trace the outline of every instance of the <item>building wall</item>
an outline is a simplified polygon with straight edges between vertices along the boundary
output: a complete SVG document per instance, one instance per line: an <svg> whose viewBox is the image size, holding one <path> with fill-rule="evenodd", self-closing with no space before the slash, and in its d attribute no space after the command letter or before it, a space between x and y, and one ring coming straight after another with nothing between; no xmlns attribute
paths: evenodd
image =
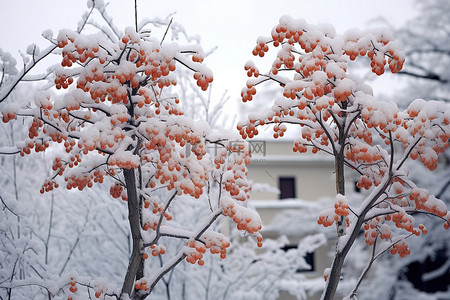
<svg viewBox="0 0 450 300"><path fill-rule="evenodd" d="M256 151L252 151L252 162L248 167L248 176L253 183L254 188L251 193L250 201L260 214L264 226L262 233L265 238L276 238L282 233L269 230L264 231L264 227L269 228L272 221L275 216L287 210L297 210L302 211L301 205L297 205L296 202L311 202L323 197L328 197L332 198L336 195L333 156L321 153L314 154L310 153L296 153L292 152L293 141L288 139L283 141L266 141L258 145ZM328 244L321 247L314 252L315 270L304 274L313 278L322 278L324 269L330 266L331 260L328 255L334 240L329 240ZM290 199L279 199L278 185L280 177L295 177L296 200ZM287 237L292 245L297 245L302 238L300 235L290 234ZM284 291L277 300L283 300L296 299ZM321 298L319 293L308 299L313 300Z"/></svg>
<svg viewBox="0 0 450 300"><path fill-rule="evenodd" d="M263 154L252 155L252 162L248 168L248 177L258 186L251 193L251 199L256 200L270 200L279 199L279 194L274 190L278 189L278 181L279 177L295 177L296 181L296 198L304 200L312 201L316 200L320 197L327 196L331 197L335 195L334 162L330 155L319 153L315 154L309 153L294 153L292 150L293 141L285 141L281 142L275 141L266 141L265 146L266 152ZM265 190L261 190L261 184L271 188Z"/></svg>

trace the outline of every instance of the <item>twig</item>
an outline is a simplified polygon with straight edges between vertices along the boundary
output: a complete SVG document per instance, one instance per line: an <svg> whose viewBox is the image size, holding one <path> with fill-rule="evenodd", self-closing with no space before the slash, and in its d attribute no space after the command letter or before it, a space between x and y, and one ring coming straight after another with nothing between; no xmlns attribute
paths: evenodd
<svg viewBox="0 0 450 300"><path fill-rule="evenodd" d="M173 19L174 18L171 18L169 23L164 34L162 39L160 43L161 46L165 38L172 23Z"/></svg>

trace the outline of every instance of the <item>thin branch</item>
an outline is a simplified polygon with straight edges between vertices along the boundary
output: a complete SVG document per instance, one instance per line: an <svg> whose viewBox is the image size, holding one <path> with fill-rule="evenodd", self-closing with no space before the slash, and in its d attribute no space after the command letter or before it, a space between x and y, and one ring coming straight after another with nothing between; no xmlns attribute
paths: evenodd
<svg viewBox="0 0 450 300"><path fill-rule="evenodd" d="M137 0L134 1L135 7L135 31L138 32L138 9Z"/></svg>
<svg viewBox="0 0 450 300"><path fill-rule="evenodd" d="M72 254L77 246L86 227L87 221L88 223L89 211L86 215L85 222L83 226L83 228L77 237L77 238L75 242L72 246L69 252L69 254L62 268L59 273L59 276L61 276L65 269L72 256Z"/></svg>
<svg viewBox="0 0 450 300"><path fill-rule="evenodd" d="M351 299L352 297L357 296L357 291L364 278L367 274L371 267L373 263L378 256L375 256L377 240L378 240L378 233L374 241L372 248L371 258L368 265L366 267L358 280L358 281L355 287L352 291L349 298Z"/></svg>
<svg viewBox="0 0 450 300"><path fill-rule="evenodd" d="M46 241L44 242L45 246L45 264L48 264L48 257L49 243L51 235L51 231L53 223L54 202L54 194L52 191L51 200L50 216L49 225Z"/></svg>
<svg viewBox="0 0 450 300"><path fill-rule="evenodd" d="M436 194L436 198L439 198L440 199L446 190L450 185L450 178L442 187L438 193Z"/></svg>
<svg viewBox="0 0 450 300"><path fill-rule="evenodd" d="M427 72L426 74L420 74L407 71L399 71L398 74L405 75L418 78L432 80L437 81L443 84L445 84L449 82L449 80L441 78L440 76L431 72Z"/></svg>
<svg viewBox="0 0 450 300"><path fill-rule="evenodd" d="M112 22L112 20L106 13L105 5L105 8L104 6L103 10L99 10L100 13L105 22L106 22L116 36L119 41L120 38L120 34L118 30L114 25Z"/></svg>
<svg viewBox="0 0 450 300"><path fill-rule="evenodd" d="M54 51L57 47L57 45L51 45L39 54L39 56L33 56L33 61L24 67L22 74L19 75L14 78L11 85L7 87L7 91L3 93L0 93L0 103L4 101L11 93L15 88L22 80L29 71L35 67L37 63ZM92 7L85 19L83 23L77 31L79 33L82 31L94 8L95 7Z"/></svg>
<svg viewBox="0 0 450 300"><path fill-rule="evenodd" d="M5 202L1 196L0 195L0 199L3 204L8 211L9 211L17 217L18 217L20 216L16 213L10 208L9 207Z"/></svg>
<svg viewBox="0 0 450 300"><path fill-rule="evenodd" d="M151 283L150 287L145 291L140 293L139 291L138 293L139 296L143 296L142 299L143 299L152 292L155 286L163 276L171 270L187 256L183 249L181 249L177 255L163 265L163 267L157 273L152 276L149 280Z"/></svg>
<svg viewBox="0 0 450 300"><path fill-rule="evenodd" d="M164 34L162 39L160 43L161 46L163 42L166 37L166 36L171 25L173 20L173 18L171 18L169 23Z"/></svg>
<svg viewBox="0 0 450 300"><path fill-rule="evenodd" d="M163 218L164 220L164 215L171 203L174 199L177 194L177 192L175 192L169 199L166 204L163 210L160 215L156 229L156 234L155 238L154 243L156 243L160 236L160 228L162 224Z"/></svg>

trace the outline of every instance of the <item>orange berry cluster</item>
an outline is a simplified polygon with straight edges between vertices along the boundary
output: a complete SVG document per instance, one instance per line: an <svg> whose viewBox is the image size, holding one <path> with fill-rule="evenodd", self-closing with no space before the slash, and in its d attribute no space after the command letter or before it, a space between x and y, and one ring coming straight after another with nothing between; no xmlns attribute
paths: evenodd
<svg viewBox="0 0 450 300"><path fill-rule="evenodd" d="M62 32L58 37L58 46L63 48L63 66L69 66L78 61L85 65L85 70L78 79L77 88L90 93L91 97L96 103L108 100L114 103L121 103L128 104L128 95L125 87L139 90L139 94L145 94L157 96L159 93L151 88L142 85L148 83L153 86L157 86L161 89L176 84L175 77L168 77L169 73L176 70L176 62L171 51L164 51L166 46L155 43L148 47L148 41L141 38L140 34L133 32L126 33L122 38L119 52L108 52L104 49L114 48L114 45L105 44L100 45L97 40L82 38L77 34L72 32ZM213 79L212 74L204 68L194 73L194 78L202 89L206 90ZM57 79L56 85L66 88L71 82L73 77L64 78L62 73ZM105 62L110 61L116 64L119 59L120 63L114 72L104 72ZM192 61L196 64L200 64L203 60L202 52L193 52ZM144 103L148 105L155 100L155 97L147 97L145 102L140 100L135 103L139 107L143 107ZM103 82L102 86L97 85L93 82ZM197 69L194 64L191 69Z"/></svg>
<svg viewBox="0 0 450 300"><path fill-rule="evenodd" d="M391 238L391 231L389 225L385 224L381 224L378 229L380 234L380 238L383 239L387 240Z"/></svg>
<svg viewBox="0 0 450 300"><path fill-rule="evenodd" d="M203 55L200 53L194 53L192 56L192 61L195 62L202 63L204 59Z"/></svg>
<svg viewBox="0 0 450 300"><path fill-rule="evenodd" d="M300 37L303 35L303 30L294 30L296 29L288 30L287 24L283 24L280 22L272 31L272 39L275 47L277 47L287 39L288 44L292 45L296 42L299 42Z"/></svg>
<svg viewBox="0 0 450 300"><path fill-rule="evenodd" d="M40 193L43 194L45 193L43 192L48 192L53 190L54 189L59 187L58 183L55 182L51 180L46 179L43 185L40 190Z"/></svg>
<svg viewBox="0 0 450 300"><path fill-rule="evenodd" d="M200 266L204 265L203 255L208 248L211 254L220 254L221 259L226 259L227 249L230 245L230 242L224 237L218 237L220 238L209 236L208 234L204 234L200 239L202 241L198 241L191 239L187 241L186 246L188 247L187 252L186 261L192 264L198 263Z"/></svg>
<svg viewBox="0 0 450 300"><path fill-rule="evenodd" d="M190 248L190 249L186 257L186 261L192 264L198 263L201 266L205 265L204 264L203 255L206 251L206 247L203 243L193 240L189 240L186 244L186 246Z"/></svg>
<svg viewBox="0 0 450 300"><path fill-rule="evenodd" d="M247 174L247 166L250 162L250 154L248 146L242 141L240 142L233 142L225 148L216 148L216 155L214 158L214 162L216 169L231 174L222 178L222 183L223 187L235 200L242 201L248 200L251 187L245 179Z"/></svg>
<svg viewBox="0 0 450 300"><path fill-rule="evenodd" d="M395 48L394 43L390 41L385 37L381 37L366 44L360 43L358 38L347 40L344 48L344 52L351 60L355 60L359 56L364 57L367 53L367 56L371 61L372 72L379 76L384 73L386 63L388 63L389 68L392 73L396 73L402 69L405 59L403 54Z"/></svg>
<svg viewBox="0 0 450 300"><path fill-rule="evenodd" d="M266 54L265 53L269 51L269 47L268 46L265 42L261 41L255 46L255 47L252 52L252 53L254 56L258 56L262 57Z"/></svg>
<svg viewBox="0 0 450 300"><path fill-rule="evenodd" d="M66 185L67 189L77 188L81 191L82 190L87 186L89 188L93 186L93 183L91 179L92 179L90 175L80 174L82 175L73 175L69 177L65 177Z"/></svg>
<svg viewBox="0 0 450 300"><path fill-rule="evenodd" d="M273 75L277 75L280 68L284 65L287 69L291 69L294 67L294 63L295 57L292 53L293 48L289 45L285 45L278 53L277 57L274 61L272 65L272 67L270 71Z"/></svg>
<svg viewBox="0 0 450 300"><path fill-rule="evenodd" d="M294 152L305 153L307 152L307 147L300 141L297 140L294 142L293 149Z"/></svg>
<svg viewBox="0 0 450 300"><path fill-rule="evenodd" d="M410 152L410 158L417 159L420 155L420 160L428 169L433 170L437 167L437 155L449 147L450 127L443 122L447 114L449 114L448 109L436 106L431 109L426 108L426 101L418 99L410 104L406 111L407 114L402 113L395 107L390 108L389 112L384 111L383 116L380 113L380 107L377 107L373 102L362 110L362 119L368 128L379 128L381 138L385 140L385 143L389 145L391 141L388 137L391 132L394 141L398 141L407 149L413 138L423 138ZM435 154L429 153L431 148ZM366 138L371 142L371 137ZM435 129L439 126L439 130Z"/></svg>
<svg viewBox="0 0 450 300"><path fill-rule="evenodd" d="M156 245L154 244L150 246L152 256L156 257L157 256L160 254L163 255L166 253L166 248L162 245Z"/></svg>
<svg viewBox="0 0 450 300"><path fill-rule="evenodd" d="M384 57L387 56L392 70L396 72L402 67L403 55L395 46L387 35L376 35L372 42L365 45L360 41L365 39L371 33L361 33L357 36L347 39L341 50L333 44L334 37L322 35L315 30L313 26L302 20L294 20L284 16L272 31L272 41L262 39L258 40L253 54L259 55L261 51L265 52L269 43L273 42L275 47L283 45L273 62L271 70L267 76L278 83L283 87L283 97L297 101L290 106L282 109L285 116L297 116L300 120L325 121L331 116L330 112L336 103L351 101L356 91L356 86L350 79L346 78L347 65L345 61L335 58L344 55L349 55L353 60L357 56L368 54L374 63L373 71L379 73L379 62L385 61ZM241 95L243 102L251 100L256 91L253 87L265 80L251 79L254 81L247 81L247 86L242 90ZM243 138L252 137L258 133L256 127L260 125L250 122L239 129ZM273 78L270 74L277 75L280 70L294 71L294 80L287 78ZM250 77L255 69L253 62L246 62L245 69ZM273 112L278 108L274 106L268 114L260 119L265 123ZM317 141L323 145L329 145L329 135ZM311 113L307 115L297 113L297 109L302 110L306 109ZM304 53L296 49L297 44L303 49ZM382 56L382 61L378 57L378 53ZM354 48L358 48L357 52L353 53ZM317 115L320 110L323 114ZM372 53L377 53L374 57ZM303 147L299 147L303 152Z"/></svg>
<svg viewBox="0 0 450 300"><path fill-rule="evenodd" d="M2 116L2 121L5 123L9 122L11 120L15 119L16 115L14 112L2 112L3 118Z"/></svg>
<svg viewBox="0 0 450 300"><path fill-rule="evenodd" d="M71 139L65 139L63 144L67 153L70 153L73 149L76 143L76 141L75 140L70 138ZM52 136L56 138L55 139L54 141L58 141L60 144L63 140L61 136L61 140L58 139L58 136L54 135Z"/></svg>
<svg viewBox="0 0 450 300"><path fill-rule="evenodd" d="M44 126L44 122L43 121L36 118L33 118L32 124L30 125L28 137L31 139L32 139L39 136L38 132L39 128L43 127Z"/></svg>
<svg viewBox="0 0 450 300"><path fill-rule="evenodd" d="M368 176L364 175L361 175L359 179L356 184L357 187L361 189L362 188L366 189L366 190L370 189L373 183L373 182Z"/></svg>
<svg viewBox="0 0 450 300"><path fill-rule="evenodd" d="M123 187L120 183L116 182L110 187L110 193L113 198L117 198L121 197L123 191Z"/></svg>
<svg viewBox="0 0 450 300"><path fill-rule="evenodd" d="M368 222L364 224L364 228L365 232L364 234L365 238L365 242L370 246L372 246L374 243L375 239L378 235L377 224L378 226L378 221L374 220L368 221Z"/></svg>
<svg viewBox="0 0 450 300"><path fill-rule="evenodd" d="M334 98L338 101L340 101L345 102L350 95L352 94L352 90L350 89L340 89L342 90L335 89L333 95L334 93Z"/></svg>
<svg viewBox="0 0 450 300"><path fill-rule="evenodd" d="M115 126L116 125L124 124L124 123L128 122L129 118L130 117L126 114L115 114L111 116L110 121L111 125Z"/></svg>
<svg viewBox="0 0 450 300"><path fill-rule="evenodd" d="M224 197L221 202L222 206L222 214L232 219L236 224L238 230L244 230L253 235L259 236L258 231L262 229L261 223L258 217L251 209L235 204L231 198L226 198ZM258 239L258 246L261 247L262 245L261 240Z"/></svg>
<svg viewBox="0 0 450 300"><path fill-rule="evenodd" d="M255 87L251 85L247 85L247 87L243 88L241 92L241 97L243 102L251 101L256 93L256 89Z"/></svg>
<svg viewBox="0 0 450 300"><path fill-rule="evenodd" d="M222 257L220 258L225 258L226 250L230 245L230 242L224 237L217 237L214 235L211 236L206 233L205 232L200 239L204 244L207 249L209 249L212 254L224 254L220 256Z"/></svg>
<svg viewBox="0 0 450 300"><path fill-rule="evenodd" d="M334 223L335 216L333 215L325 214L327 215L320 214L318 219L317 220L317 224L322 225L325 227L327 227L333 225Z"/></svg>
<svg viewBox="0 0 450 300"><path fill-rule="evenodd" d="M412 233L416 235L420 235L420 231L413 227L414 223L414 218L408 214L404 212L396 212L391 215L390 216L390 220L394 223L397 228L401 228Z"/></svg>
<svg viewBox="0 0 450 300"><path fill-rule="evenodd" d="M420 210L425 211L443 218L448 214L447 209L445 204L439 200L434 197L430 197L427 191L423 189L414 188L410 190L409 196L409 200L414 201L416 209Z"/></svg>
<svg viewBox="0 0 450 300"><path fill-rule="evenodd" d="M62 175L65 169L65 166L62 161L60 157L56 157L52 166L52 170L56 172L57 171L58 171L57 175Z"/></svg>
<svg viewBox="0 0 450 300"><path fill-rule="evenodd" d="M135 288L137 290L147 290L147 280L146 278L142 278L140 279L135 281L134 289Z"/></svg>
<svg viewBox="0 0 450 300"><path fill-rule="evenodd" d="M247 76L250 77L254 76L255 78L259 77L259 71L252 62L247 62L247 63L244 67L245 71L247 71Z"/></svg>
<svg viewBox="0 0 450 300"><path fill-rule="evenodd" d="M225 150L224 152L220 153L214 158L215 168L218 169L219 169L225 164L227 153Z"/></svg>
<svg viewBox="0 0 450 300"><path fill-rule="evenodd" d="M334 205L335 209L335 214L338 216L344 216L344 217L349 215L349 211L348 208L349 208L347 200L344 196L340 195L339 194L336 198Z"/></svg>
<svg viewBox="0 0 450 300"><path fill-rule="evenodd" d="M241 125L243 124L239 124L238 123L237 128L243 139L246 139L247 137L251 139L252 138L258 134L258 130L256 128L255 121L252 122L248 122L250 123L245 126Z"/></svg>
<svg viewBox="0 0 450 300"><path fill-rule="evenodd" d="M37 140L33 142L30 142L23 147L22 147L20 152L20 156L24 156L26 153L27 155L31 153L31 149L35 148L34 149L36 153L45 151L50 145L51 144L47 141L43 143L39 140Z"/></svg>
<svg viewBox="0 0 450 300"><path fill-rule="evenodd" d="M114 166L125 169L138 168L138 164L135 160L125 159L118 157L114 157L109 160L109 165ZM88 148L84 148L83 150L87 149Z"/></svg>
<svg viewBox="0 0 450 300"><path fill-rule="evenodd" d="M145 209L151 212L151 214L144 214L142 220L142 228L146 231L150 229L152 230L156 230L157 228L160 217L163 211L163 207L156 198L149 198L145 200L144 201L144 209ZM172 215L167 211L165 211L163 216L166 221L168 221L172 220Z"/></svg>
<svg viewBox="0 0 450 300"><path fill-rule="evenodd" d="M212 83L213 79L213 76L203 75L197 71L195 74L194 72L194 79L197 80L197 86L198 86L204 91L206 91L207 90L210 83Z"/></svg>
<svg viewBox="0 0 450 300"><path fill-rule="evenodd" d="M419 224L417 228L413 227L414 223L414 218L408 214L402 211L397 211L397 212L380 217L374 218L368 221L364 224L365 236L365 242L370 246L372 246L378 234L381 239L392 240L392 233L389 225L385 222L392 221L397 228L403 229L417 236L421 234L427 234L428 232L427 228L423 224Z"/></svg>
<svg viewBox="0 0 450 300"><path fill-rule="evenodd" d="M240 201L244 201L248 199L251 186L247 184L242 180L246 175L246 167L242 165L243 161L238 160L236 165L233 169L229 167L233 172L233 177L229 177L222 183L225 190L235 199Z"/></svg>
<svg viewBox="0 0 450 300"><path fill-rule="evenodd" d="M73 168L73 167L78 165L81 161L81 157L80 154L76 153L78 154L74 154L76 155L70 157L70 161L68 165L70 167L68 168ZM66 147L66 151L68 150ZM69 151L70 152L72 149Z"/></svg>
<svg viewBox="0 0 450 300"><path fill-rule="evenodd" d="M407 255L411 255L409 254L411 253L407 243L403 240L401 240L393 245L390 251L390 252L392 255L399 254L399 256L403 258L404 257Z"/></svg>
<svg viewBox="0 0 450 300"><path fill-rule="evenodd" d="M276 123L273 127L274 134L273 135L274 138L283 137L287 129L287 128L284 123L279 125L277 124Z"/></svg>
<svg viewBox="0 0 450 300"><path fill-rule="evenodd" d="M72 293L76 293L78 289L76 285L76 283L77 283L73 277L71 277L71 279L69 283L70 284L69 291Z"/></svg>
<svg viewBox="0 0 450 300"><path fill-rule="evenodd" d="M354 139L364 143L357 147L361 148L365 146L362 145L368 146L366 145L372 145L373 140L372 135L372 134L369 130L365 130L364 126L360 120L356 120L354 124L350 127L349 136ZM346 153L352 150L354 146L352 144L352 147L348 147L345 149ZM376 161L382 158L377 156L375 156L377 157L373 157L372 161ZM360 158L367 161L366 157L362 157ZM362 113L363 115L366 109L362 109ZM360 149L359 148L359 152L364 152L364 150Z"/></svg>
<svg viewBox="0 0 450 300"><path fill-rule="evenodd" d="M67 87L72 84L74 80L73 77L66 77L66 75L65 75L56 76L56 77L54 81L56 89L61 89L61 88L65 89L69 88ZM47 109L51 109L51 106L50 108ZM43 108L45 108L44 106Z"/></svg>
<svg viewBox="0 0 450 300"><path fill-rule="evenodd" d="M335 213L335 209L330 208L321 212L319 215L317 222L319 225L323 225L324 227L328 227L332 225L340 219L340 216ZM348 216L345 216L346 227L349 227L350 223ZM344 211L340 206L338 210L342 213L345 213L345 209Z"/></svg>
<svg viewBox="0 0 450 300"><path fill-rule="evenodd" d="M381 158L379 151L368 151L373 149L370 145L362 144L364 145L359 145L355 143L355 144L346 147L345 157L350 161L361 163L365 163L370 164L379 161ZM368 182L367 183L368 178L360 179L361 183L361 188L367 186Z"/></svg>
<svg viewBox="0 0 450 300"><path fill-rule="evenodd" d="M156 230L157 226L158 226L158 222L155 220L149 221L151 220L148 220L143 223L143 230L148 231L149 229Z"/></svg>
<svg viewBox="0 0 450 300"><path fill-rule="evenodd" d="M101 298L99 297L103 294L103 290L98 290L97 292L96 290L94 296L97 298Z"/></svg>

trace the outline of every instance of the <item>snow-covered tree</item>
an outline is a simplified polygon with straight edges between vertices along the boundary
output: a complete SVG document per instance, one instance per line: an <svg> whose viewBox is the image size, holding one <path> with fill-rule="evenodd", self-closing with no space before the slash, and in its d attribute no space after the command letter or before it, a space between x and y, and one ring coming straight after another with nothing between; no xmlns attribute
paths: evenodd
<svg viewBox="0 0 450 300"><path fill-rule="evenodd" d="M202 64L204 53L198 44L181 45L151 36L145 26L150 22L127 28L122 32L113 25L102 1L88 1L89 11L84 17L77 31L62 29L54 39L48 30L44 35L53 45L41 52L34 46L28 48L24 70L16 71L14 58L2 52L2 79L0 89L0 99L3 122L32 118L27 138L13 146L1 148L0 153L27 155L31 153L51 152L54 157L51 164L51 172L42 185L41 193L51 193L62 184L68 189L85 189L97 184L110 184L111 197L125 200L132 243L131 254L121 290L116 290L108 286L104 280L94 280L73 274L49 285L47 277L22 278L9 269L2 276L1 287L8 291L24 285L40 286L45 294L54 295L67 294L68 300L83 293L94 293L96 297L130 297L134 299L144 299L150 294L161 278L183 260L193 264L204 265L203 256L206 250L225 259L230 242L224 235L211 229L211 225L222 215L229 217L242 230L255 237L261 247L261 222L256 212L240 204L248 199L250 186L246 178L249 150L245 142L236 135L225 131L213 132L205 122L193 120L183 116L180 100L169 87L177 85L176 67L190 69L198 86L205 92L213 79L211 70ZM61 64L44 77L53 79L55 89L45 89L36 93L24 104L12 101L11 92L37 63L51 53L61 54ZM196 206L200 200L207 204L200 219L175 219L171 211L177 200L188 197L191 205ZM157 257L166 253L164 240L180 240L179 249L156 271L148 274L145 260L150 256ZM105 26L90 22L90 17L96 9L105 20ZM89 22L100 30L93 34L83 34L83 28Z"/></svg>
<svg viewBox="0 0 450 300"><path fill-rule="evenodd" d="M326 227L335 224L337 240L334 259L330 268L324 271L326 286L321 299L333 299L340 279L344 262L360 231L364 230L365 242L374 249L369 263L348 298L356 298L358 287L375 259L385 252L404 257L410 253L406 239L413 235L427 234L428 230L422 223L416 222L414 214L435 215L447 229L450 224L450 214L445 204L413 181L405 164L408 159L418 159L432 172L437 166L438 154L448 147L450 135L450 108L444 103L419 99L413 101L406 110L400 110L395 103L376 101L370 87L347 73L348 61L367 56L373 73L380 75L384 73L387 64L393 74L402 69L405 58L389 32L382 30L365 31L351 30L342 35L337 34L332 26L326 25L316 26L284 15L271 31L271 37L259 37L252 55L264 57L270 46L280 47L268 73L260 71L251 60L245 66L249 79L241 94L244 102L251 101L256 93L256 86L268 81L279 83L284 96L276 98L272 107L265 112L250 114L247 121L238 123L238 128L243 138L251 138L258 134L258 127L273 123L274 139L283 136L288 124L300 126L303 132L294 142L293 151L303 153L311 149L312 153L323 151L335 157L336 195L334 206L319 214L318 223ZM346 196L345 185L345 168L359 176L357 186L370 191L360 202Z"/></svg>
<svg viewBox="0 0 450 300"><path fill-rule="evenodd" d="M395 31L396 38L404 51L406 60L405 67L399 73L406 82L405 87L394 94L393 99L400 106L407 106L413 97L420 97L426 100L438 99L449 102L449 75L448 71L450 62L448 21L450 17L450 11L445 1L426 0L428 1L416 1L416 8L422 12ZM399 260L389 256L382 256L369 275L370 279L360 290L360 294L363 299L369 295L375 298L403 299L407 294L413 294L415 299L445 299L450 297L447 281L450 271L448 260L450 256L450 246L448 238L442 238L446 233L441 227L440 220L423 216L416 216L417 221L422 222L426 220L429 233L423 238L409 240L411 254L407 259ZM412 178L417 183L428 188L431 194L444 201L448 206L450 202L450 153L448 148L440 158L440 164L436 170L431 172L423 167L419 162L412 161L406 162ZM381 285L385 286L382 290L377 287Z"/></svg>

